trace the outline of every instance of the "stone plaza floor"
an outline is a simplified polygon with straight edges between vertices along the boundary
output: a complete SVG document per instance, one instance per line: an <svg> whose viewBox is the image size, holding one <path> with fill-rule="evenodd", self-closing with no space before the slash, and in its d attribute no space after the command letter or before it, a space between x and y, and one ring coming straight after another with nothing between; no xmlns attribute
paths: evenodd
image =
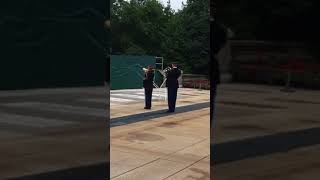
<svg viewBox="0 0 320 180"><path fill-rule="evenodd" d="M174 180L195 178L200 179L210 179L210 141L209 112L210 104L209 102L210 92L206 90L201 90L181 88L178 90L177 107L175 113L167 113L166 89L154 89L153 98L153 106L151 110L144 110L144 98L143 89L131 90L119 90L111 91L111 107L110 111L111 117L111 129L110 133L111 149L110 155L111 159L110 169L111 173L111 179L118 180L124 179L155 180L170 179Z"/></svg>
<svg viewBox="0 0 320 180"><path fill-rule="evenodd" d="M107 135L106 131L107 113L106 109L107 99L107 90L103 87L90 87L88 88L70 88L48 89L25 90L11 91L0 91L0 179L13 178L18 178L22 176L36 175L51 172L60 171L73 168L84 167L88 168L94 165L107 162ZM63 179L51 176L50 178L34 178L37 179ZM102 101L96 102L88 101L88 99L99 99Z"/></svg>
<svg viewBox="0 0 320 180"><path fill-rule="evenodd" d="M212 169L213 179L222 180L271 180L295 180L308 179L312 180L319 179L320 175L320 153L319 149L320 141L320 91L297 89L293 93L280 91L284 87L242 84L224 84L219 87L218 91L215 127L212 138L215 143L212 147L211 154L214 160Z"/></svg>
<svg viewBox="0 0 320 180"><path fill-rule="evenodd" d="M215 129L213 129L211 139L214 143L210 145L209 114L209 91L184 88L179 89L176 113L167 114L166 89L154 89L153 106L151 110L145 110L143 89L131 90L112 90L109 95L104 87L72 88L43 89L11 91L0 91L0 179L32 175L78 167L87 167L92 169L109 168L99 165L108 162L107 132L106 125L109 120L106 116L110 113L110 171L111 179L149 180L166 179L207 180L212 173L213 179L234 180L284 180L317 179L320 175L320 146L320 91L297 89L292 93L280 91L283 87L246 84L223 84L219 86L216 105ZM210 155L214 160L210 172ZM110 99L110 111L107 108Z"/></svg>

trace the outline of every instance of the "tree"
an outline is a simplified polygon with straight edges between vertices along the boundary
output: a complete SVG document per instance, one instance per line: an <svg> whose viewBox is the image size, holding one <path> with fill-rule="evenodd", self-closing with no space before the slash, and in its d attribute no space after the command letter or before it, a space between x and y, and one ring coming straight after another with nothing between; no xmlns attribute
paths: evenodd
<svg viewBox="0 0 320 180"><path fill-rule="evenodd" d="M184 62L191 71L193 73L201 73L208 74L209 69L208 68L209 61L210 57L209 58L210 46L210 34L209 9L209 2L206 0L188 0L186 5L179 15L181 15L182 21L182 26L184 30Z"/></svg>
<svg viewBox="0 0 320 180"><path fill-rule="evenodd" d="M171 9L170 2L165 6L160 3L156 0L134 0L128 1L118 0L114 0L112 11L112 29L113 33L112 38L113 54L123 54L146 55L163 56L167 62L177 61L183 68L184 72L189 73L195 73L208 74L209 54L209 15L208 11L210 3L206 0L188 0L187 3L181 11L175 12Z"/></svg>

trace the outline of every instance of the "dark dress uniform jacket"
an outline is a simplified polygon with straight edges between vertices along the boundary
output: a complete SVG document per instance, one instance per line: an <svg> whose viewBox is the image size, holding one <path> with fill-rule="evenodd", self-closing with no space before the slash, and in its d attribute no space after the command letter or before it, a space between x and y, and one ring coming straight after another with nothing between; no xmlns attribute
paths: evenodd
<svg viewBox="0 0 320 180"><path fill-rule="evenodd" d="M170 88L179 88L178 78L179 78L181 74L181 70L177 68L171 68L173 69L169 71L167 75L167 77L166 86Z"/></svg>
<svg viewBox="0 0 320 180"><path fill-rule="evenodd" d="M219 84L220 82L220 70L218 61L215 57L224 46L225 45L227 40L227 36L226 29L225 29L219 24L215 22L212 22L210 25L212 30L210 35L210 39L211 51L210 53L212 66L211 65L212 77L211 81L213 86Z"/></svg>
<svg viewBox="0 0 320 180"><path fill-rule="evenodd" d="M211 26L210 43L211 49L210 53L211 63L211 74L212 72L210 79L211 83L210 94L210 100L211 104L210 113L210 124L211 128L214 126L213 123L215 107L215 101L217 85L220 83L220 73L219 64L217 59L216 56L219 52L225 45L227 41L227 36L226 29L225 29L219 24L215 22L213 22L209 25Z"/></svg>
<svg viewBox="0 0 320 180"><path fill-rule="evenodd" d="M154 72L153 71L150 71L146 72L144 76L145 78L143 81L143 86L145 89L149 89L153 88L153 87Z"/></svg>

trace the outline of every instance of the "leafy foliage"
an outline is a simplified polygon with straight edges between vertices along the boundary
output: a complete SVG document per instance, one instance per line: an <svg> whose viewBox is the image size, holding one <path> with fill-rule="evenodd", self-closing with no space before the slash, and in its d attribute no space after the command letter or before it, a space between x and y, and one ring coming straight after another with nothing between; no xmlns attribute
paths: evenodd
<svg viewBox="0 0 320 180"><path fill-rule="evenodd" d="M184 72L189 73L208 74L209 50L209 35L210 31L209 24L209 2L206 0L188 0L183 9L176 12L170 7L170 4L164 5L155 0L133 0L129 1L119 0L113 0L113 4L111 16L112 22L112 40L113 54L149 55L164 57L166 63L177 62L181 65Z"/></svg>

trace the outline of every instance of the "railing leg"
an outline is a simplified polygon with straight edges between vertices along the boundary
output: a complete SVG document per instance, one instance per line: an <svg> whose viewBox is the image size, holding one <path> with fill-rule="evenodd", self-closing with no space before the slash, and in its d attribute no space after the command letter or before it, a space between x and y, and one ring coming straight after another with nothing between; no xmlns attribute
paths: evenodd
<svg viewBox="0 0 320 180"><path fill-rule="evenodd" d="M292 74L290 70L287 72L287 81L285 86L282 90L281 88L281 91L286 92L295 92L295 90L291 88L291 84L290 86L291 82L291 78Z"/></svg>

